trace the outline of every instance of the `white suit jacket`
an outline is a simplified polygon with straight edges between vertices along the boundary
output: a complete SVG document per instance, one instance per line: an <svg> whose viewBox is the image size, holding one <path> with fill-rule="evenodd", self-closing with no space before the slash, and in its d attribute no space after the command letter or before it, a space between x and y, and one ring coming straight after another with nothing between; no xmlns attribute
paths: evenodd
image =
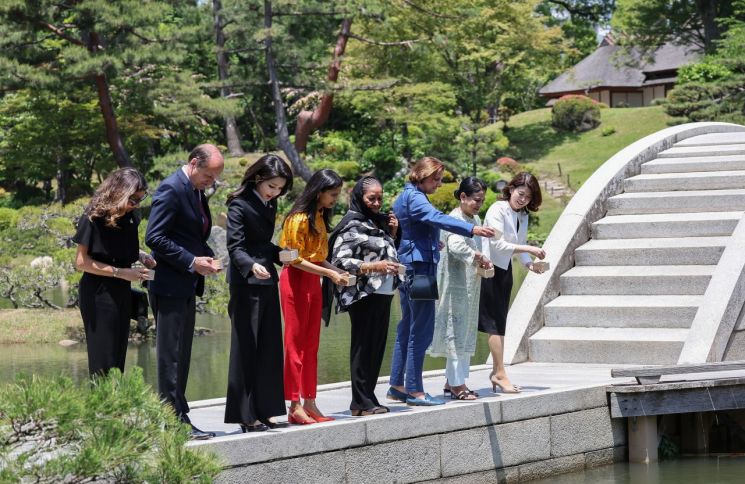
<svg viewBox="0 0 745 484"><path fill-rule="evenodd" d="M484 239L483 250L484 254L488 254L491 261L494 265L504 270L508 269L516 245L525 245L527 241L528 217L527 210L523 210L516 214L519 222L519 231L513 220L514 212L507 201L496 201L488 210L485 217L484 225L494 228L503 235L494 238ZM520 253L519 257L522 263L527 266L533 261L527 253Z"/></svg>

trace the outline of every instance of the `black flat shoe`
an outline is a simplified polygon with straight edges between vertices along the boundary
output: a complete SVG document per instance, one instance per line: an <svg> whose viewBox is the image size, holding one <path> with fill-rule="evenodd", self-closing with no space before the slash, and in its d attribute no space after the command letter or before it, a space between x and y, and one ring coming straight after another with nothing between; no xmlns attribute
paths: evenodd
<svg viewBox="0 0 745 484"><path fill-rule="evenodd" d="M270 428L268 426L262 423L257 423L259 424L250 424L252 425L244 424L240 424L240 427L242 431L242 433L253 432L261 432L266 431Z"/></svg>
<svg viewBox="0 0 745 484"><path fill-rule="evenodd" d="M215 437L217 435L213 432L206 432L199 429L192 424L191 425L190 440L208 440Z"/></svg>
<svg viewBox="0 0 745 484"><path fill-rule="evenodd" d="M289 423L283 422L274 422L267 419L259 419L260 422L264 425L270 429L286 428L289 427Z"/></svg>

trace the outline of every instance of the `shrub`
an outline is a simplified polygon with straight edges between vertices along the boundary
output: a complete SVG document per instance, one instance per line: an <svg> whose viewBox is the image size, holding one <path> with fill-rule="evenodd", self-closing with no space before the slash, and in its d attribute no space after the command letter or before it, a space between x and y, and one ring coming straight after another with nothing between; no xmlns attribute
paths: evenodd
<svg viewBox="0 0 745 484"><path fill-rule="evenodd" d="M359 176L361 169L359 163L352 161L337 161L329 159L318 159L308 164L314 172L323 169L330 169L336 172L344 181L355 181Z"/></svg>
<svg viewBox="0 0 745 484"><path fill-rule="evenodd" d="M607 126L602 129L601 134L603 136L609 136L615 133L616 131L616 129L612 126Z"/></svg>
<svg viewBox="0 0 745 484"><path fill-rule="evenodd" d="M726 78L732 75L732 72L724 65L715 61L705 61L700 63L684 65L678 72L678 80L679 84L684 84L694 82L711 82Z"/></svg>
<svg viewBox="0 0 745 484"><path fill-rule="evenodd" d="M95 378L92 385L84 384L77 388L68 377L47 378L22 376L0 389L0 458L3 465L0 478L4 482L84 482L93 481L114 482L211 482L220 470L215 455L206 452L191 450L185 446L189 435L189 427L180 423L173 412L162 404L157 396L143 380L142 369L136 367L123 375L114 369L108 377Z"/></svg>
<svg viewBox="0 0 745 484"><path fill-rule="evenodd" d="M444 213L448 213L458 206L459 202L454 198L454 192L458 187L459 183L455 182L443 183L434 194L429 195L429 199L433 206Z"/></svg>
<svg viewBox="0 0 745 484"><path fill-rule="evenodd" d="M597 102L586 96L574 95L562 96L555 104L552 111L552 124L555 128L570 131L586 131L597 127L600 123L600 109Z"/></svg>
<svg viewBox="0 0 745 484"><path fill-rule="evenodd" d="M11 228L15 228L19 219L19 215L17 211L11 208L0 208L0 230L5 230Z"/></svg>
<svg viewBox="0 0 745 484"><path fill-rule="evenodd" d="M361 170L365 172L374 171L375 176L384 181L388 180L394 177L397 171L402 167L397 153L392 147L383 145L376 145L365 150L362 156L362 163Z"/></svg>
<svg viewBox="0 0 745 484"><path fill-rule="evenodd" d="M515 160L511 158L507 157L502 157L496 160L497 169L501 172L507 172L513 174L519 173L522 169L520 164Z"/></svg>

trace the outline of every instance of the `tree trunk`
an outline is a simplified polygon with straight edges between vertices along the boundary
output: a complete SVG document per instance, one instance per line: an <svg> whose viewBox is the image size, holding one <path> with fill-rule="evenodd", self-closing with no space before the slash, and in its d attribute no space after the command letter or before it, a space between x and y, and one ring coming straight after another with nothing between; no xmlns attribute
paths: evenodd
<svg viewBox="0 0 745 484"><path fill-rule="evenodd" d="M218 76L221 86L220 93L223 98L228 98L232 93L230 88L226 86L228 79L228 58L225 52L225 38L223 28L223 19L221 14L222 6L220 0L213 0L213 6L214 24L216 44L216 56L218 71ZM245 154L240 143L241 137L236 122L235 117L231 115L224 116L225 124L225 133L227 144L229 154L233 156L241 156Z"/></svg>
<svg viewBox="0 0 745 484"><path fill-rule="evenodd" d="M714 42L720 37L721 33L716 19L718 16L718 7L721 0L696 0L696 7L700 15L703 28L703 37L705 52L712 52L714 49Z"/></svg>
<svg viewBox="0 0 745 484"><path fill-rule="evenodd" d="M264 0L264 27L267 33L264 42L266 60L270 83L273 102L275 110L278 144L290 161L295 174L308 181L312 174L311 170L305 164L290 140L287 126L285 110L282 99L276 67L272 50L272 40L271 36L272 18L272 4L270 0Z"/></svg>
<svg viewBox="0 0 745 484"><path fill-rule="evenodd" d="M67 200L67 189L69 178L69 172L67 160L62 156L58 156L56 163L57 163L57 169L55 177L56 178L57 188L55 195L54 202L58 202L64 205Z"/></svg>
<svg viewBox="0 0 745 484"><path fill-rule="evenodd" d="M104 72L94 76L94 80L96 85L100 107L103 117L107 141L118 166L120 167L131 167L132 163L124 146L118 127L112 103L108 82ZM88 49L92 52L98 51L99 39L97 33L91 32L88 38Z"/></svg>
<svg viewBox="0 0 745 484"><path fill-rule="evenodd" d="M313 111L301 111L298 115L295 132L295 147L298 152L305 152L309 136L328 121L332 107L333 101L333 93L327 92L322 95L320 103ZM350 31L352 22L352 18L345 18L342 22L341 29L339 33L334 51L332 62L329 67L327 80L331 82L337 81L341 63L341 59L344 54Z"/></svg>

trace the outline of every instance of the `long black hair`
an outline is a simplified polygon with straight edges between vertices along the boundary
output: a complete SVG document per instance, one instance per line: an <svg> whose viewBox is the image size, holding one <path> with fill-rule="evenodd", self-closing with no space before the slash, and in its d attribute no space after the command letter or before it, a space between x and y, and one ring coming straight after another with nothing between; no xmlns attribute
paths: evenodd
<svg viewBox="0 0 745 484"><path fill-rule="evenodd" d="M256 187L259 182L276 177L284 178L286 182L283 188L277 198L284 195L292 188L293 180L293 174L288 164L279 157L273 154L266 154L253 163L246 171L238 189L228 195L227 204L236 198L241 197L246 198Z"/></svg>
<svg viewBox="0 0 745 484"><path fill-rule="evenodd" d="M460 196L463 192L469 197L473 196L476 193L482 191L486 192L487 186L485 182L477 177L470 176L463 179L460 184L458 189L455 190L454 193L455 198L460 201Z"/></svg>
<svg viewBox="0 0 745 484"><path fill-rule="evenodd" d="M315 220L318 209L318 197L321 192L332 190L342 186L343 181L337 173L330 169L323 169L314 173L308 181L306 187L294 203L285 220L295 214L299 213L303 213L308 217L310 229L314 234L318 234L315 224ZM330 225L333 213L333 209L324 208L322 216L327 232L331 230Z"/></svg>

